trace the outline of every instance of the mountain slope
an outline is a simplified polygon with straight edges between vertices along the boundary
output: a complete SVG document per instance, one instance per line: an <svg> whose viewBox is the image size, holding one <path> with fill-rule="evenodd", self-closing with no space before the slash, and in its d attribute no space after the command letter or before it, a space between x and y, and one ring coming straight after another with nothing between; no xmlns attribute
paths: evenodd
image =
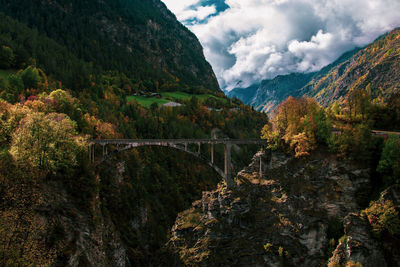
<svg viewBox="0 0 400 267"><path fill-rule="evenodd" d="M146 88L152 90L165 90L173 86L187 88L191 87L219 90L218 84L211 67L205 59L199 41L190 31L177 21L174 15L158 0L149 0L143 1L135 0L101 1L95 0L49 1L35 0L37 1L20 0L12 1L0 0L0 11L22 22L55 40L60 44L66 47L79 58L91 63L102 70L116 70L138 80L146 80Z"/></svg>
<svg viewBox="0 0 400 267"><path fill-rule="evenodd" d="M294 73L286 75L280 75L272 79L264 80L258 85L253 85L247 88L235 88L227 94L230 97L237 97L247 104L250 104L258 110L269 113L281 102L290 96L299 96L303 94L300 89L309 84L312 80L321 78L325 75L334 67L340 64L348 59L361 49L357 48L344 54L331 64L321 69L320 71L311 73Z"/></svg>
<svg viewBox="0 0 400 267"><path fill-rule="evenodd" d="M305 74L296 73L292 74L279 76L271 80L266 80L262 82L260 87L251 103L254 106L259 110L267 112L272 111L275 106L285 99L291 95L293 96L297 96L297 92L300 88L308 83L312 77L313 77L314 73Z"/></svg>
<svg viewBox="0 0 400 267"><path fill-rule="evenodd" d="M368 87L373 98L387 99L392 93L400 87L400 81L399 77L400 69L400 29L395 29L389 33L382 36L366 47L362 49L357 48L342 55L339 59L315 73L303 74L291 74L277 77L271 80L264 80L257 90L248 90L245 94L243 89L235 89L229 92L228 96L236 96L250 104L258 110L270 112L281 102L289 96L307 96L314 97L318 102L324 106L328 106L335 101L342 102L350 92L359 89L364 89Z"/></svg>
<svg viewBox="0 0 400 267"><path fill-rule="evenodd" d="M301 94L304 94L316 98L318 102L325 106L337 101L341 102L352 91L369 87L373 98L386 98L392 94L396 89L400 88L400 29L396 29L381 37L344 62L330 69L326 75L314 79L308 85L301 89Z"/></svg>
<svg viewBox="0 0 400 267"><path fill-rule="evenodd" d="M252 101L259 88L260 84L255 84L248 87L242 88L234 88L234 89L230 91L226 91L225 93L228 97L233 98L238 98L246 104L250 104Z"/></svg>

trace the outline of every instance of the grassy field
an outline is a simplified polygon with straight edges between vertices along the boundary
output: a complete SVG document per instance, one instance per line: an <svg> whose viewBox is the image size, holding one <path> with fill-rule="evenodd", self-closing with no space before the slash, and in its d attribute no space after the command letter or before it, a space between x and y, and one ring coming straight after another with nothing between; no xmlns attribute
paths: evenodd
<svg viewBox="0 0 400 267"><path fill-rule="evenodd" d="M223 101L227 101L226 99L214 96L215 95L207 94L190 94L183 92L163 92L165 93L161 93L161 94L163 98L182 99L186 100L192 98L190 97L195 96L201 101L203 101L209 98L213 98L218 99Z"/></svg>
<svg viewBox="0 0 400 267"><path fill-rule="evenodd" d="M128 96L127 99L128 103L130 101L135 101L139 102L142 106L147 107L149 107L151 104L156 103L160 106L161 105L170 102L169 100L162 98L151 97L139 96Z"/></svg>
<svg viewBox="0 0 400 267"><path fill-rule="evenodd" d="M181 100L187 100L194 96L196 96L201 102L209 98L214 98L225 102L228 101L227 99L214 96L215 95L207 94L190 94L183 92L162 92L164 93L160 93L162 97L162 98L151 97L139 96L129 96L127 97L127 101L133 101L133 100L138 102L143 106L148 108L151 104L156 103L160 106L161 105L172 101Z"/></svg>

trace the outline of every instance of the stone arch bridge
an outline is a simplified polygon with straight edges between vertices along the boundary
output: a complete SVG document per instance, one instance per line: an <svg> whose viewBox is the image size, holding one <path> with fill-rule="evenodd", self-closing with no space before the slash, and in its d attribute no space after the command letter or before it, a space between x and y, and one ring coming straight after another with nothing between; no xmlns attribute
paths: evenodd
<svg viewBox="0 0 400 267"><path fill-rule="evenodd" d="M192 155L206 162L211 167L221 176L225 179L228 188L233 188L235 184L232 178L231 161L231 151L232 145L245 145L252 144L259 145L264 147L268 144L266 140L258 139L105 139L101 140L93 140L89 142L89 158L92 163L95 159L95 146L98 145L102 146L102 159L106 159L108 153L107 145L113 145L117 147L117 152L126 150L137 147L146 146L160 146L169 147L183 151ZM224 160L224 172L214 163L214 145L223 144L225 153ZM200 147L205 144L211 146L210 160L200 154ZM194 151L189 149L189 144L198 148ZM261 177L262 163L260 157L260 175Z"/></svg>

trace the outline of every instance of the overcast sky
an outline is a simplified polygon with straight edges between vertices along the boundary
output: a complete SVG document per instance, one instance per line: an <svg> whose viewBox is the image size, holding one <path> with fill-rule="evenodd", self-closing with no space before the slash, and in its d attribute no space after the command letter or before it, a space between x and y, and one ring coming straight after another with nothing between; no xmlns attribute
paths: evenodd
<svg viewBox="0 0 400 267"><path fill-rule="evenodd" d="M204 52L207 59L211 64L218 78L221 88L229 90L235 87L245 87L262 80L293 72L308 72L315 71L332 62L345 52L357 46L363 46L371 42L382 34L400 25L400 0L162 0L181 22L197 35L204 48Z"/></svg>

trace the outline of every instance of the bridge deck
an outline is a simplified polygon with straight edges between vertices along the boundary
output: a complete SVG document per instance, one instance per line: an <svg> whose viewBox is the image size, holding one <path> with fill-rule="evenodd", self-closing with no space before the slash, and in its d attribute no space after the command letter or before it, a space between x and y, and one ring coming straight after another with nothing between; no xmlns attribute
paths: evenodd
<svg viewBox="0 0 400 267"><path fill-rule="evenodd" d="M90 143L93 144L99 144L103 145L112 144L124 144L149 145L172 144L228 144L226 143L233 144L249 144L266 145L268 144L267 140L259 139L101 139L97 140L91 140Z"/></svg>
<svg viewBox="0 0 400 267"><path fill-rule="evenodd" d="M386 136L391 135L397 135L400 139L400 132L386 131L376 130L372 130L372 134L375 135L382 135Z"/></svg>

